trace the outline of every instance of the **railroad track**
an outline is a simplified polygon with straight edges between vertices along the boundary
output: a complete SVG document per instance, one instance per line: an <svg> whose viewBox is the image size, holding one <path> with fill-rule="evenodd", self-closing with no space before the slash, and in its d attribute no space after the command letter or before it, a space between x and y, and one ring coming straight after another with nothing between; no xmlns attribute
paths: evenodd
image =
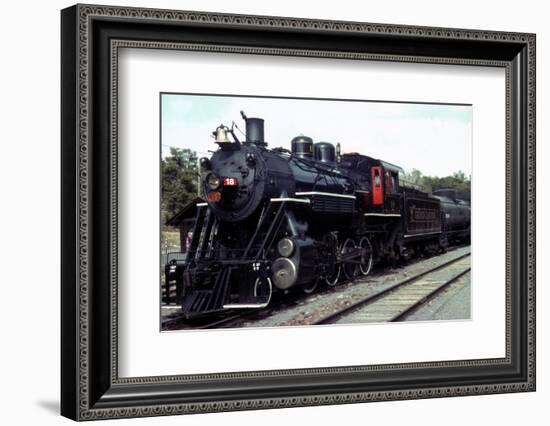
<svg viewBox="0 0 550 426"><path fill-rule="evenodd" d="M252 309L248 310L216 320L193 328L198 329L202 329L223 328L227 326L232 323L252 317L257 314L264 310L260 308Z"/></svg>
<svg viewBox="0 0 550 426"><path fill-rule="evenodd" d="M176 326L184 325L189 327L184 329L191 329L195 330L202 329L225 328L229 327L232 325L238 326L239 320L244 320L251 319L255 316L260 315L264 317L269 316L271 312L280 308L290 303L297 302L292 300L280 300L273 302L266 308L261 308L249 309L242 311L237 311L225 314L223 317L204 322L204 320L190 321L186 320L182 314L171 318L165 318L162 322L162 330L179 330L183 328Z"/></svg>
<svg viewBox="0 0 550 426"><path fill-rule="evenodd" d="M188 321L182 314L169 318L162 319L162 330L170 330L183 329L177 326L189 326L184 328L187 328L196 330L199 329L221 328L230 323L240 319L244 319L258 313L261 309L254 309L234 314L230 314L227 316L206 322L200 320L196 321Z"/></svg>
<svg viewBox="0 0 550 426"><path fill-rule="evenodd" d="M428 301L451 284L470 271L469 261L466 266L463 261L471 255L466 253L444 263L398 282L386 288L348 305L317 320L313 324L357 323L368 322L382 322L401 321L409 314Z"/></svg>
<svg viewBox="0 0 550 426"><path fill-rule="evenodd" d="M162 330L172 330L191 329L195 330L220 328L239 327L241 321L260 319L268 317L282 308L291 308L302 300L306 295L297 292L291 296L287 294L283 298L273 300L269 307L261 309L252 309L244 311L235 311L214 319L199 319L191 321L185 319L182 314L177 314L173 316L162 318ZM316 321L311 324L329 324L334 322L338 322L338 317L342 317L347 316L346 312L354 312L370 301L374 302L378 298L383 296L387 293L407 284L428 274L441 269L458 261L468 256L470 253L467 253L419 274L399 282L388 288L364 298L350 305ZM317 291L317 295L329 294L342 286ZM384 268L374 273L370 278L383 275L387 272L388 268ZM460 276L457 276L451 281L437 291L438 292ZM416 305L402 315L404 316L416 307ZM463 246L458 246L448 251L453 251ZM398 321L400 318L392 318L391 321ZM461 276L468 271L464 271ZM383 319L379 321L388 321ZM363 322L358 319L357 322Z"/></svg>

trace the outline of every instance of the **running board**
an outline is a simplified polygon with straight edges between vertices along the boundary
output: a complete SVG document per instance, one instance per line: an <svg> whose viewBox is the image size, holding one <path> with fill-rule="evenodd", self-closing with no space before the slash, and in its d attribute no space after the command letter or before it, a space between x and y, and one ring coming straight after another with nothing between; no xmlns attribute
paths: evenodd
<svg viewBox="0 0 550 426"><path fill-rule="evenodd" d="M264 308L268 306L269 302L269 299L266 303L252 304L241 303L243 304L235 303L227 304L223 305L224 310L225 309L255 309Z"/></svg>
<svg viewBox="0 0 550 426"><path fill-rule="evenodd" d="M267 282L269 286L269 292L267 297L257 296L254 290L254 296L246 299L249 299L240 303L228 303L223 305L224 309L259 309L264 308L268 306L270 302L272 294L272 284L271 279L267 278ZM256 299L260 299L262 298L267 299L263 302L259 303L252 303L249 301Z"/></svg>

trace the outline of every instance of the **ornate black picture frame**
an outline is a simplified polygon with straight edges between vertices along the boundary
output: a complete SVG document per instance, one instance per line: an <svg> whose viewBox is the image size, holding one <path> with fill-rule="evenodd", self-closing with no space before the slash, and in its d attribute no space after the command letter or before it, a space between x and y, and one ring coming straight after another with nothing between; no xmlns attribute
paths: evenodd
<svg viewBox="0 0 550 426"><path fill-rule="evenodd" d="M62 268L61 301L62 339L61 414L75 420L146 416L437 397L527 391L535 391L535 34L530 34L254 16L83 5L76 5L61 12L62 84L61 156L62 164ZM179 376L119 378L117 351L117 125L117 51L122 47L157 49L178 49L271 55L292 55L326 58L464 65L484 65L504 68L506 72L506 354L505 358L421 363L263 371Z"/></svg>

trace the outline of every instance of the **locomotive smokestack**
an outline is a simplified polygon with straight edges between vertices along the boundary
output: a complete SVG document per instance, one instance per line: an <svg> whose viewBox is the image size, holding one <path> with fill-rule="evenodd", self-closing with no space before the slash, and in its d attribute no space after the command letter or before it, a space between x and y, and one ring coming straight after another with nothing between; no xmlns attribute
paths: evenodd
<svg viewBox="0 0 550 426"><path fill-rule="evenodd" d="M240 112L246 124L246 142L253 143L259 145L267 145L264 139L264 120L260 118L250 118L245 115L243 111Z"/></svg>

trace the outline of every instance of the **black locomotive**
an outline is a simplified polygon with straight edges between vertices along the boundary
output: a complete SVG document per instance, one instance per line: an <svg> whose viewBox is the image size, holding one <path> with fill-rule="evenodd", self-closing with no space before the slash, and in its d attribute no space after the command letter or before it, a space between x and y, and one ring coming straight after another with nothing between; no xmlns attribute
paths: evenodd
<svg viewBox="0 0 550 426"><path fill-rule="evenodd" d="M260 308L268 305L274 291L300 287L306 292L311 292L321 283L333 287L345 279L350 280L359 275L367 275L375 262L384 259L393 263L414 253L445 250L450 243L468 240L470 233L470 202L451 190L435 191L431 194L400 184L398 166L357 153L341 154L339 148L328 142L315 143L308 136L297 136L291 142L291 151L281 148L269 149L264 139L264 121L260 118L248 118L241 112L246 124L246 140L241 143L233 130L221 124L213 134L219 147L211 157L200 159L202 193L207 202L194 203L195 218L191 241L184 259L169 261L165 269L167 283L175 283L178 302L187 318L239 308Z"/></svg>

